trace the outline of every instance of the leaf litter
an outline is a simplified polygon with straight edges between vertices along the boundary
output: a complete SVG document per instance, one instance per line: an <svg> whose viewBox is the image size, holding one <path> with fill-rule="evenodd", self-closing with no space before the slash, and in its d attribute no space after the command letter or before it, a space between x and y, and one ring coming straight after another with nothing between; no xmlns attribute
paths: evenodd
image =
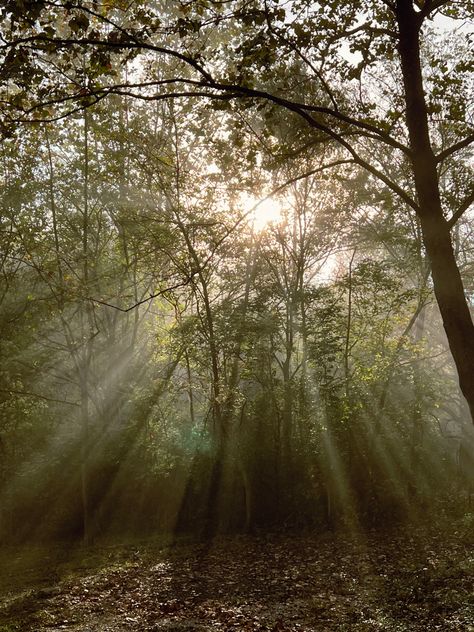
<svg viewBox="0 0 474 632"><path fill-rule="evenodd" d="M0 612L0 632L198 632L202 631L243 632L329 632L333 631L444 632L455 631L474 632L474 534L459 531L445 532L423 529L414 536L399 532L359 535L278 533L272 535L224 537L206 543L165 546L150 542L124 547L105 547L97 549L98 563L87 566L77 562L51 569L51 576L60 579L51 585L18 586L13 590L3 590Z"/></svg>

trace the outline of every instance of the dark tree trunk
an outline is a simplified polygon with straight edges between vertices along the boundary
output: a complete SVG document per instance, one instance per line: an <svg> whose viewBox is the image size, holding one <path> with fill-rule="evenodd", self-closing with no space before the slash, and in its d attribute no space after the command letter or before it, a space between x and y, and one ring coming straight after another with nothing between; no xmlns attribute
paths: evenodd
<svg viewBox="0 0 474 632"><path fill-rule="evenodd" d="M412 154L412 164L424 245L431 265L434 291L441 315L449 346L458 372L460 387L469 405L471 416L474 421L474 328L461 277L455 257L449 226L443 214L440 194L436 160L429 136L428 117L424 93L420 57L419 33L421 25L421 15L415 11L411 0L397 0L397 18L400 38L399 43L399 51L404 84L406 108L406 121L408 129Z"/></svg>
<svg viewBox="0 0 474 632"><path fill-rule="evenodd" d="M208 493L207 494L205 520L203 531L203 535L204 539L209 540L219 533L221 516L221 499L225 460L225 451L223 447L214 455L211 468Z"/></svg>
<svg viewBox="0 0 474 632"><path fill-rule="evenodd" d="M83 382L81 385L81 456L80 477L82 516L82 539L85 544L89 544L91 539L90 522L89 471L89 399L87 385Z"/></svg>

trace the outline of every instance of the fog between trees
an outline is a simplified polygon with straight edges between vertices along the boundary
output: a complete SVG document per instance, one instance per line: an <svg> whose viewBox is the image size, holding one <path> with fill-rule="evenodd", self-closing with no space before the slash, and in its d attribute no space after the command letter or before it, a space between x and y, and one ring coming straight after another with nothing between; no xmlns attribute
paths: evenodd
<svg viewBox="0 0 474 632"><path fill-rule="evenodd" d="M76 4L26 3L4 7L1 187L0 535L3 541L54 538L94 538L110 534L191 533L204 535L280 527L349 528L355 530L439 514L461 515L468 510L474 472L473 388L472 277L472 110L472 79L466 32L455 33L456 20L472 20L469 2L464 15L449 2L349 3L343 22L336 2L324 8L296 1L284 10L275 2L187 2L171 7ZM440 33L432 19L441 9L454 26ZM352 42L350 55L342 45L346 39Z"/></svg>

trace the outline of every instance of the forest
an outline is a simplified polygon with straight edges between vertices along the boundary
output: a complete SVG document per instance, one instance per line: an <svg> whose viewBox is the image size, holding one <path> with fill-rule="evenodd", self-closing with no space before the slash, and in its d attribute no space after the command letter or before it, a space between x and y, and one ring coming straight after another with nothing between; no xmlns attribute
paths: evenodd
<svg viewBox="0 0 474 632"><path fill-rule="evenodd" d="M449 0L330 0L3 0L0 4L0 567L0 631L251 630L290 632L320 630L474 630L473 578L474 484L474 185L474 3Z"/></svg>

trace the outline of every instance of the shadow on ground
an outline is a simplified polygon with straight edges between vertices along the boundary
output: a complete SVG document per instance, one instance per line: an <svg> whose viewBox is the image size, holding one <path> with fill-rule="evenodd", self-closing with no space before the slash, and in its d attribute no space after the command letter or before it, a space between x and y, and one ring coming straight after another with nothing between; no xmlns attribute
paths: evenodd
<svg viewBox="0 0 474 632"><path fill-rule="evenodd" d="M119 632L264 631L273 632L352 631L422 632L455 630L474 632L474 538L464 530L447 532L422 530L412 537L396 532L363 536L278 534L272 536L223 538L206 545L179 543L170 547L158 542L89 549L12 550L4 552L0 585L3 595L0 617L0 632Z"/></svg>

